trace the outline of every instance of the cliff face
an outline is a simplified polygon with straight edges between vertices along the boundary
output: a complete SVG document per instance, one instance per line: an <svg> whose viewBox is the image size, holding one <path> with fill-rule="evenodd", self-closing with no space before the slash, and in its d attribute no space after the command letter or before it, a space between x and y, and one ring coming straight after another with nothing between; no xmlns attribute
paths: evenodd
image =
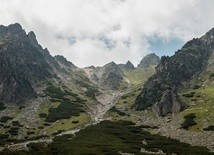
<svg viewBox="0 0 214 155"><path fill-rule="evenodd" d="M52 69L45 59L43 55L44 55L40 49L40 45L34 45L37 43L32 43L32 33L26 34L25 32L19 24L13 24L7 27L0 26L0 81L0 100L7 102L21 102L26 98L35 96L34 89L33 91L33 86L36 82L47 79L52 77Z"/></svg>
<svg viewBox="0 0 214 155"><path fill-rule="evenodd" d="M73 70L77 68L71 62L67 61L64 57L60 56L52 57L47 49L43 49L38 43L36 39L36 35L32 32L26 33L18 23L7 26L0 26L0 101L7 103L9 102L20 103L24 103L27 99L36 97L35 89L40 82L44 81L48 81L52 79L57 78L70 77L74 73Z"/></svg>
<svg viewBox="0 0 214 155"><path fill-rule="evenodd" d="M184 107L177 95L177 89L181 86L183 82L187 82L189 80L197 73L203 72L205 70L212 68L212 62L211 62L214 49L214 39L213 34L214 28L205 35L199 39L194 39L188 42L183 46L181 50L179 50L171 57L162 57L160 62L156 69L156 74L151 77L146 83L142 90L141 94L137 98L134 106L136 110L141 110L145 109L154 105L159 115L163 116L168 113L181 111Z"/></svg>

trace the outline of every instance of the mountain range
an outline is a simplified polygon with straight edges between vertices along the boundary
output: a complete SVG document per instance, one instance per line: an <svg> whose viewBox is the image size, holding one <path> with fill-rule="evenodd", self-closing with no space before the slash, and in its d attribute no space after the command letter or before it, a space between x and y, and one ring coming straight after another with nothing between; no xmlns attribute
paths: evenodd
<svg viewBox="0 0 214 155"><path fill-rule="evenodd" d="M65 138L66 146L71 145L77 147L66 135L78 132L76 139L86 138L85 134L91 134L96 137L88 137L94 139L101 138L91 132L96 131L100 134L105 130L109 137L104 140L111 138L118 142L118 148L109 149L107 153L116 150L117 153L123 150L128 151L128 148L132 148L134 153L140 152L146 154L164 154L171 153L182 154L182 147L187 148L196 153L198 152L210 154L214 151L213 137L214 115L213 79L214 63L214 28L209 31L203 36L199 38L195 38L188 42L172 56L164 56L160 58L154 53L149 54L143 58L139 65L136 67L129 61L125 64L118 64L112 62L100 67L91 66L82 68L76 66L61 55L53 56L37 42L36 35L32 31L28 33L22 28L20 24L16 23L8 26L0 25L0 128L0 152L13 154L16 150L24 150L24 152L18 152L18 154L27 154L26 143L30 144L33 140L37 139L38 146L29 146L31 151L35 153L33 149L42 148L44 154L55 154L49 150L52 146L55 150L60 144L60 137ZM167 149L159 142L155 145L158 138L163 140L178 147L180 152L173 152L171 146ZM41 144L39 140L45 137L49 137L43 141L46 143L53 142L48 146ZM93 150L98 144L94 144L89 151L85 145L86 152ZM134 141L138 139L142 135L146 136L140 140L140 144ZM140 145L143 142L142 148L133 148L132 145ZM60 149L56 154L69 154ZM97 154L104 154L101 145ZM105 141L105 147L111 146L108 141ZM196 144L202 148L192 147ZM165 139L164 136L170 137L173 139ZM138 127L133 127L133 122ZM198 133L199 139L194 133ZM9 142L18 143L14 145ZM126 132L126 136L121 134ZM130 141L129 136L133 136ZM154 140L149 141L149 137ZM200 141L199 138L206 139ZM69 150L70 153L75 150ZM194 138L188 137L193 135ZM116 130L118 127L120 131Z"/></svg>

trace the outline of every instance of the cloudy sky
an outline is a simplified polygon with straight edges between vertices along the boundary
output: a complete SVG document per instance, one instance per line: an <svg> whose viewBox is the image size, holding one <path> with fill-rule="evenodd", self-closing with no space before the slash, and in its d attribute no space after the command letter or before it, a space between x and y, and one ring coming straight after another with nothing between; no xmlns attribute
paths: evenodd
<svg viewBox="0 0 214 155"><path fill-rule="evenodd" d="M32 30L36 33L37 38L39 42L44 48L47 47L52 55L61 54L78 66L82 67L92 65L102 65L108 62L114 61L117 63L124 63L128 60L132 61L136 66L144 56L149 53L154 52L159 56L166 55L171 55L187 41L195 37L199 37L214 26L214 0L0 0L0 24L5 25L18 22L28 32Z"/></svg>

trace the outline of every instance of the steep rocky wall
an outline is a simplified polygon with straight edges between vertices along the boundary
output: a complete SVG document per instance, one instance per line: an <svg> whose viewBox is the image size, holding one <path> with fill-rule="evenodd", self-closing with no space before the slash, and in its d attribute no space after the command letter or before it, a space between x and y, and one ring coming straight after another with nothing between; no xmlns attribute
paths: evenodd
<svg viewBox="0 0 214 155"><path fill-rule="evenodd" d="M146 83L143 88L141 94L137 98L134 107L137 110L142 110L155 105L159 115L163 116L170 112L177 112L182 110L183 108L181 101L178 98L176 94L178 89L182 84L182 82L185 82L189 80L197 73L199 73L207 69L208 63L214 48L214 39L213 34L214 28L205 35L199 39L194 39L188 42L183 46L181 50L179 50L171 57L162 57L160 62L156 69L156 74L151 77ZM176 104L176 110L173 108Z"/></svg>

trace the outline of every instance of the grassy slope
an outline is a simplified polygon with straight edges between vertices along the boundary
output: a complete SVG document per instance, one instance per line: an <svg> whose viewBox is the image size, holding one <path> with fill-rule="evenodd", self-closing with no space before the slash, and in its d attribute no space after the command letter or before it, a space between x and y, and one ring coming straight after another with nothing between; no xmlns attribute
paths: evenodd
<svg viewBox="0 0 214 155"><path fill-rule="evenodd" d="M193 88L186 88L181 90L180 93L180 97L185 104L186 105L186 109L180 114L183 116L193 113L197 116L196 117L195 120L197 124L190 128L190 130L194 130L196 131L201 130L209 125L214 125L214 85L212 81L214 81L208 76L211 74L207 73L202 73L204 74L201 74L196 82L197 84L201 85L198 89L197 87ZM191 97L185 97L185 94L193 94L189 96Z"/></svg>
<svg viewBox="0 0 214 155"><path fill-rule="evenodd" d="M141 116L145 117L145 116L149 118L154 119L156 118L156 116L152 110L139 111L135 111L132 109L132 105L133 105L136 98L139 94L141 91L141 85L137 85L133 87L131 91L123 96L122 97L115 105L113 108L106 113L106 117L110 117L114 120L126 120L130 121L137 122L138 120ZM121 115L120 113L125 113L125 115L123 114ZM117 110L114 110L115 109Z"/></svg>
<svg viewBox="0 0 214 155"><path fill-rule="evenodd" d="M211 73L203 73L199 75L198 75L193 78L193 83L195 83L195 88L194 86L183 88L179 91L179 95L182 101L186 106L186 107L183 112L182 111L180 115L178 115L180 122L185 121L184 117L190 114L195 114L195 116L194 120L197 124L192 126L187 129L195 131L201 131L205 128L209 126L213 126L214 124L214 85L213 81L214 79L214 75ZM141 69L139 68L133 71L125 71L125 75L129 78L133 86L131 91L127 94L122 97L115 106L116 109L111 110L107 113L106 117L111 117L115 120L119 120L121 119L126 120L137 121L135 115L141 116L139 115L144 114L145 114L149 117L151 117L156 118L155 114L151 110L147 110L147 112L141 111L143 112L133 112L131 108L137 96L140 92L144 79L140 80L138 76L139 76L143 73ZM120 112L124 112L128 115L121 115L119 114L121 113L116 110L122 111ZM185 97L185 94L192 94L192 97ZM137 72L137 70L141 70L141 72ZM202 87L197 87L197 85L199 85ZM140 83L142 84L137 84Z"/></svg>
<svg viewBox="0 0 214 155"><path fill-rule="evenodd" d="M78 126L80 126L90 121L90 116L86 113L81 113L80 116L74 116L69 119L61 119L55 122L51 123L50 124L49 122L50 126L44 126L45 122L46 124L45 118L40 118L40 120L38 124L38 127L40 127L42 126L46 128L42 129L37 129L37 135L45 134L46 135L50 135L57 132L67 130L69 130ZM51 102L50 100L46 100L46 101L42 103L40 108L37 112L37 116L39 119L39 114L44 113L48 114L49 112L47 111L51 108L57 108L59 106L60 102ZM76 124L71 122L73 122L74 121L80 121Z"/></svg>
<svg viewBox="0 0 214 155"><path fill-rule="evenodd" d="M179 95L182 101L186 106L186 107L182 113L178 116L182 123L182 119L184 122L184 116L191 114L195 114L196 118L193 119L195 120L197 124L189 128L189 130L198 131L200 131L209 126L214 124L214 85L213 81L214 79L214 75L211 73L203 73L193 78L196 87L192 86L187 88L183 88L179 91ZM122 97L115 106L116 109L126 113L127 114L126 116L122 116L118 114L115 110L113 112L112 110L107 113L107 116L111 116L114 120L122 119L136 121L135 118L132 118L132 115L128 115L131 113L135 113L135 114L140 116L143 111L141 112L134 112L131 110L131 106L132 106L137 96L140 92L143 79L140 81L138 76L143 73L142 72L135 74L133 73L138 71L137 70L131 71L125 72L125 74L130 80L133 85L135 85L130 92ZM145 113L150 117L155 117L155 114L150 110ZM185 94L192 94L192 97L185 97ZM141 85L137 85L137 84L141 82ZM197 85L199 85L202 87L197 87Z"/></svg>
<svg viewBox="0 0 214 155"><path fill-rule="evenodd" d="M144 69L140 67L138 67L133 70L128 70L124 69L122 70L127 78L128 78L131 84L132 85L136 85L143 84L150 76L154 74L155 70L155 66L152 66L146 69Z"/></svg>
<svg viewBox="0 0 214 155"><path fill-rule="evenodd" d="M82 110L86 109L86 102L91 102L94 100L84 95L77 95L71 92L68 88L64 87L64 88L63 92L59 91L58 94L64 94L62 95L55 95L59 97L53 97L57 100L55 101L49 101L49 103L43 103L40 108L40 111L37 112L37 116L38 115L42 113L48 114L46 118L40 118L41 124L42 124L46 123L48 116L51 120L55 120L48 123L51 125L46 127L40 131L40 134L44 134L49 135L55 133L72 129L78 126L81 126L89 122L90 122L90 116ZM52 94L50 94L50 96L55 96ZM49 109L55 109L54 111ZM69 108L71 110L66 110ZM59 118L59 114L61 115Z"/></svg>
<svg viewBox="0 0 214 155"><path fill-rule="evenodd" d="M9 120L6 122L2 122L0 128L0 135L4 134L8 134L8 130L15 127L11 121L16 120L22 125L18 127L18 136L11 136L3 141L11 140L12 141L19 139L35 138L35 137L43 135L49 135L66 130L69 130L79 126L81 126L90 122L90 116L86 112L88 104L95 104L94 99L80 92L78 96L72 93L72 91L65 86L57 85L54 89L55 94L49 90L49 92L46 92L47 96L43 98L43 100L39 106L38 110L33 114L31 114L31 120L36 120L36 124L33 124L28 120L24 117L16 118L23 110L27 112L27 107L23 107L23 109L19 109L19 106L15 105L7 105L7 109L9 113L13 118L13 120ZM59 117L60 112L62 116L63 112L64 114L66 108L72 109L69 111L68 109L65 114L67 118ZM47 122L45 117L51 116L55 121L51 122ZM50 113L50 109L58 109L56 113ZM40 114L44 114L47 116L43 117L40 117ZM49 83L48 86L54 86ZM66 101L66 105L62 103ZM75 108L76 104L78 106ZM2 141L0 138L0 143ZM71 105L68 104L71 103Z"/></svg>

